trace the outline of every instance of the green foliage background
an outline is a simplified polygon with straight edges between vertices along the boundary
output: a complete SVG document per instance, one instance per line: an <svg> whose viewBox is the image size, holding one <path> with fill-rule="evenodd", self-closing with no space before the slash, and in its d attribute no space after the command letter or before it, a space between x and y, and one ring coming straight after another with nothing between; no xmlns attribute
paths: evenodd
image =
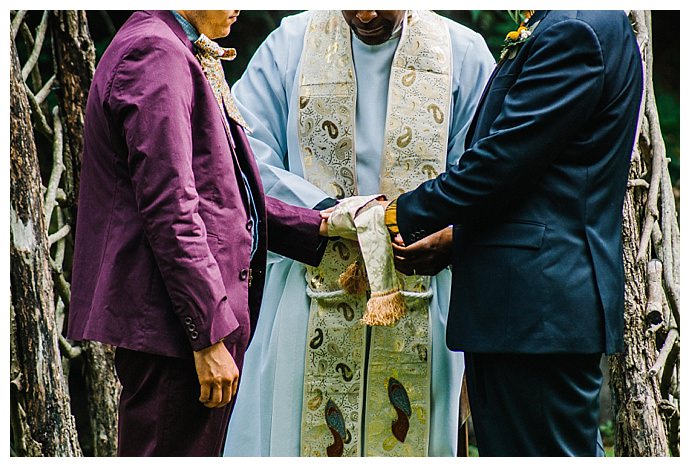
<svg viewBox="0 0 690 467"><path fill-rule="evenodd" d="M680 90L679 86L680 68L680 10L656 10L652 14L654 57L654 72L655 92L668 156L672 159L670 170L675 185L679 186L680 166ZM229 37L220 41L222 45L235 47L238 51L238 58L225 68L228 79L231 83L239 79L253 54L269 33L280 25L281 18L299 12L294 10L243 10ZM506 33L515 29L515 24L506 10L437 10L438 13L473 29L482 34L493 54L497 59ZM115 11L88 11L90 30L97 48L97 57L101 56L116 31L130 15L131 11L119 10Z"/></svg>

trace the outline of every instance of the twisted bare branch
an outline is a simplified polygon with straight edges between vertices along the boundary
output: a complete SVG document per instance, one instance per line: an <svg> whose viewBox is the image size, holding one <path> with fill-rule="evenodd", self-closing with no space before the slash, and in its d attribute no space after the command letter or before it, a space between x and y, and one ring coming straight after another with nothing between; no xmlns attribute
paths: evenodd
<svg viewBox="0 0 690 467"><path fill-rule="evenodd" d="M71 232L71 228L69 224L65 224L58 230L52 234L48 236L49 245L53 246L52 245L61 240L65 238ZM61 267L60 265L60 269L62 269Z"/></svg>
<svg viewBox="0 0 690 467"><path fill-rule="evenodd" d="M53 210L57 204L56 198L57 194L57 190L65 167L63 163L63 140L62 125L57 105L52 110L53 120L53 165L47 188L45 195L45 209L44 214L46 221L46 226L50 226L52 214Z"/></svg>
<svg viewBox="0 0 690 467"><path fill-rule="evenodd" d="M43 103L52 90L52 86L54 83L57 76L53 75L51 77L36 94L34 97L36 101L39 105L43 104Z"/></svg>
<svg viewBox="0 0 690 467"><path fill-rule="evenodd" d="M41 107L33 93L30 89L26 82L24 85L34 120L35 129L51 140L53 136L53 131L49 125Z"/></svg>
<svg viewBox="0 0 690 467"><path fill-rule="evenodd" d="M25 17L28 11L26 10L19 10L17 12L12 20L10 28L11 34L11 40L15 40L20 27L23 23Z"/></svg>
<svg viewBox="0 0 690 467"><path fill-rule="evenodd" d="M23 67L21 73L22 79L24 82L28 78L31 71L37 63L39 58L45 37L48 25L48 11L44 11L41 21L36 30L35 40L33 49L29 57Z"/></svg>

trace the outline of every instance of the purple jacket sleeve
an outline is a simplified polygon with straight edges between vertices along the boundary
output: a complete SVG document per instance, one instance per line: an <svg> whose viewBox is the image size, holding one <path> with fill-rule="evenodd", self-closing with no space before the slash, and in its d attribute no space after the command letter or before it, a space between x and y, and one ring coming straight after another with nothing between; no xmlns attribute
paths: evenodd
<svg viewBox="0 0 690 467"><path fill-rule="evenodd" d="M272 197L266 197L266 204L268 227L268 249L282 255L312 266L318 266L325 250L326 239L319 237L319 228L321 219L319 211L291 205Z"/></svg>
<svg viewBox="0 0 690 467"><path fill-rule="evenodd" d="M232 333L239 325L231 309L218 265L209 248L206 227L198 212L199 200L192 165L192 131L190 118L193 102L193 83L186 58L164 41L141 41L126 53L116 69L108 102L116 127L112 131L121 131L126 143L129 169L138 209L144 224L144 229L173 305L174 311L187 329L192 322L199 337L190 341L193 350L200 350L213 344Z"/></svg>

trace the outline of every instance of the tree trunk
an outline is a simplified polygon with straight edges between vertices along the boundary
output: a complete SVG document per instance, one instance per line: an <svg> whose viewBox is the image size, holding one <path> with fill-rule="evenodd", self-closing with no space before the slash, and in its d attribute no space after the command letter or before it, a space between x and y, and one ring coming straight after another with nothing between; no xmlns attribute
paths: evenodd
<svg viewBox="0 0 690 467"><path fill-rule="evenodd" d="M10 96L11 101L10 188L11 211L10 216L11 306L14 317L11 336L12 378L12 426L14 452L19 455L72 456L81 454L75 424L69 410L69 398L63 378L59 352L53 301L53 287L50 270L47 232L44 220L44 210L37 156L30 117L29 102L25 89L15 45L11 40Z"/></svg>
<svg viewBox="0 0 690 467"><path fill-rule="evenodd" d="M53 11L51 25L57 80L60 84L57 94L64 130L63 158L65 167L63 175L63 185L66 196L64 206L67 213L67 222L75 233L79 182L80 161L83 150L83 137L84 117L88 92L93 77L95 66L95 49L89 33L85 11ZM94 456L115 456L117 449L117 405L120 387L114 368L114 350L109 346L95 342L84 342L81 347L82 351L92 443ZM66 301L66 314L70 303ZM65 268L70 271L69 265Z"/></svg>
<svg viewBox="0 0 690 467"><path fill-rule="evenodd" d="M121 387L114 368L114 348L97 342L84 342L81 347L83 351L86 383L91 429L93 440L93 456L115 456L117 452L117 440L118 404Z"/></svg>
<svg viewBox="0 0 690 467"><path fill-rule="evenodd" d="M645 77L638 135L632 156L628 188L624 203L623 226L624 263L626 278L625 309L625 352L610 358L611 387L616 418L615 442L617 456L666 456L670 453L679 456L679 391L677 383L679 359L679 232L673 197L669 196L671 183L654 95L652 76L651 15L648 11L633 11L630 15L637 37L643 60Z"/></svg>
<svg viewBox="0 0 690 467"><path fill-rule="evenodd" d="M53 51L56 69L56 75L59 86L57 93L61 117L63 122L65 139L64 152L65 171L64 176L64 188L67 198L66 205L71 212L66 221L74 226L78 199L80 162L83 149L83 136L84 116L87 98L95 67L95 48L89 32L85 10L71 11L59 10L52 12L51 28L53 41Z"/></svg>

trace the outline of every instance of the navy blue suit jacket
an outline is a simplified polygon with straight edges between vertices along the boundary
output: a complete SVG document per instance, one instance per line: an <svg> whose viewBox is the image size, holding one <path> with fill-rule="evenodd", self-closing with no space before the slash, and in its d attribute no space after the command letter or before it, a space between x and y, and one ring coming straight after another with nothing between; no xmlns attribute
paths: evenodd
<svg viewBox="0 0 690 467"><path fill-rule="evenodd" d="M567 353L616 352L622 350L624 293L621 235L622 207L641 98L642 66L638 47L626 15L621 11L552 11L535 13L528 23L537 26L512 59L501 60L483 95L467 138L468 148L458 163L440 176L399 197L397 211L399 229L407 245L449 225L454 225L453 262L453 285L446 339L450 349L474 352Z"/></svg>

